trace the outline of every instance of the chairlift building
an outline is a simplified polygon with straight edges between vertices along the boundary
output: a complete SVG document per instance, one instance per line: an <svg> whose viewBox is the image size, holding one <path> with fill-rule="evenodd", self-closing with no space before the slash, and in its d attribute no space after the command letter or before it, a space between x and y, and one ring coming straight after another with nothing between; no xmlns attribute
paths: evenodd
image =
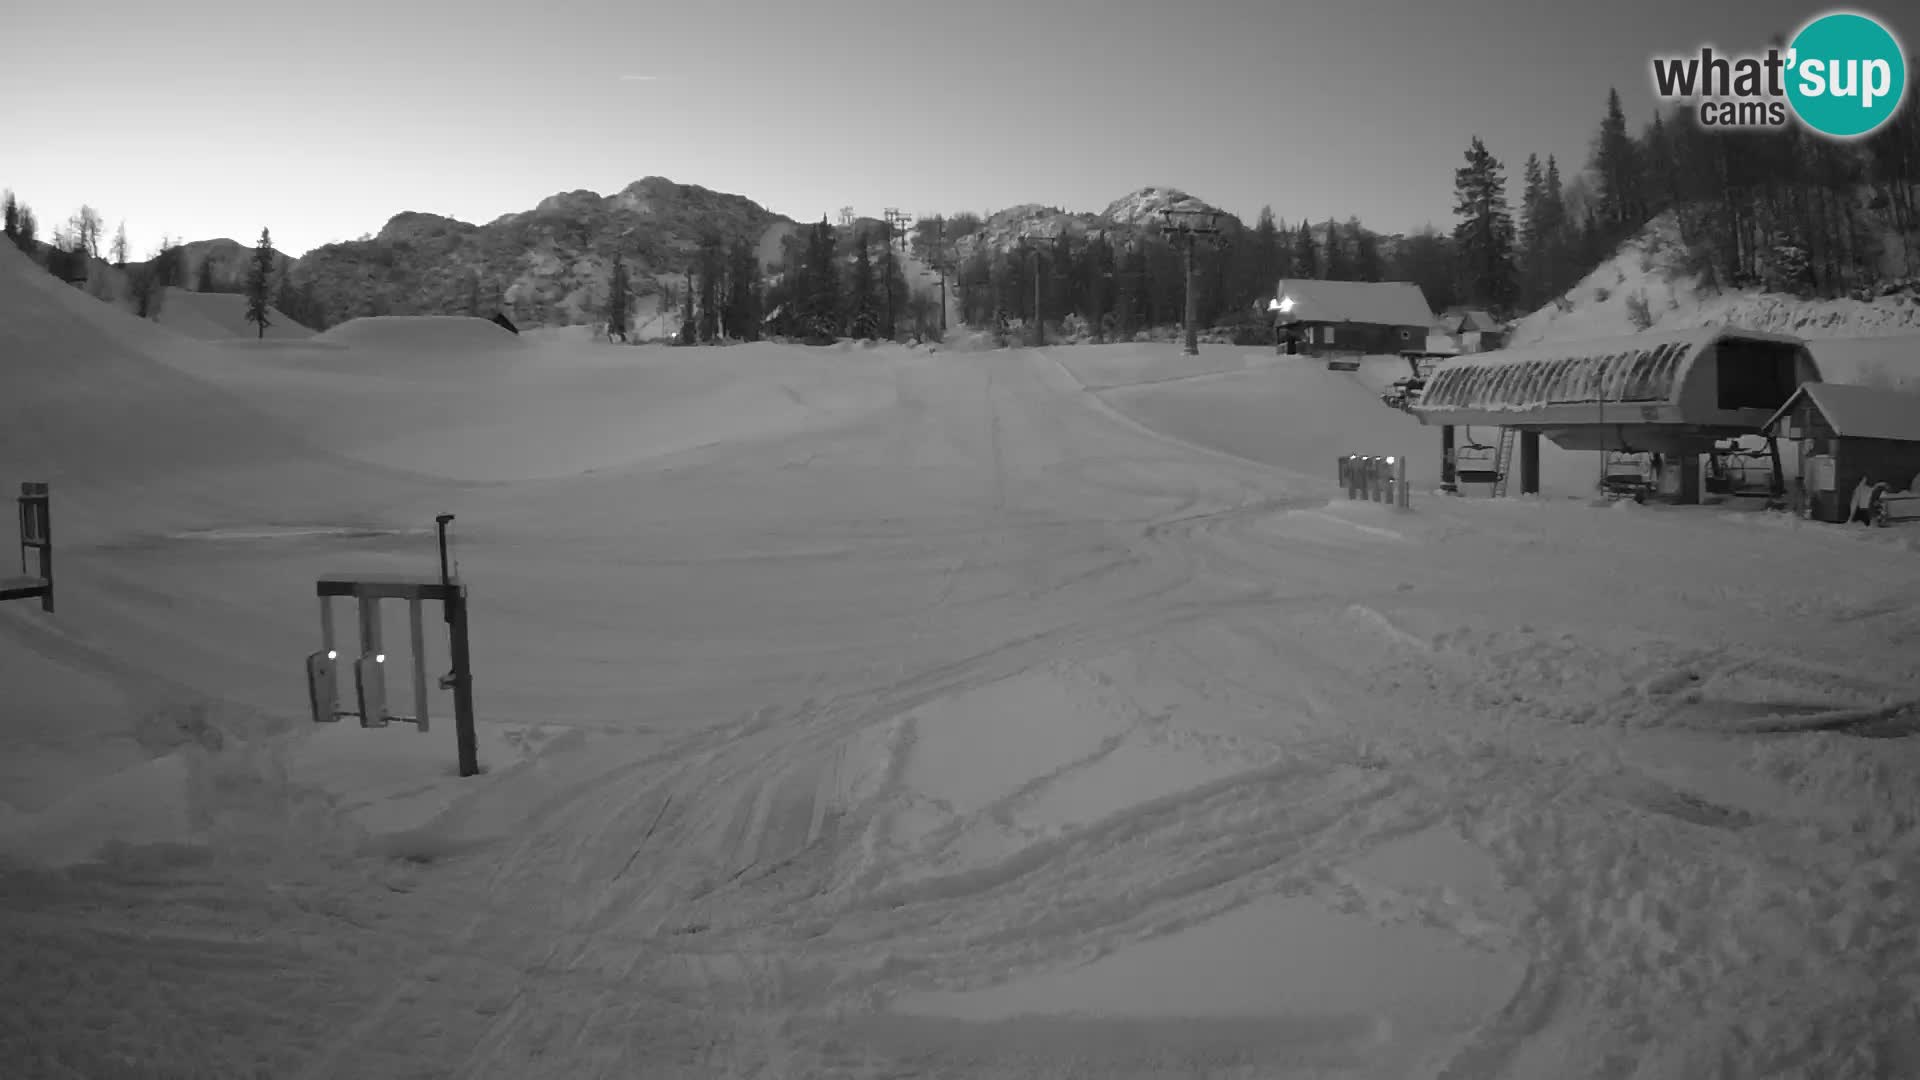
<svg viewBox="0 0 1920 1080"><path fill-rule="evenodd" d="M1537 432L1568 450L1644 451L1676 455L1709 452L1716 440L1757 433L1804 383L1821 381L1820 371L1805 343L1793 336L1720 327L1666 333L1647 333L1621 338L1556 343L1461 356L1438 363L1412 411L1428 425L1514 427Z"/></svg>
<svg viewBox="0 0 1920 1080"><path fill-rule="evenodd" d="M1425 424L1443 428L1443 482L1451 486L1455 457L1454 428L1468 428L1468 446L1474 445L1473 427L1499 429L1499 449L1486 471L1497 495L1504 490L1514 437L1520 440L1521 493L1538 492L1538 441L1542 436L1567 450L1639 455L1668 463L1652 482L1686 503L1699 502L1702 493L1701 456L1713 451L1717 442L1757 434L1803 384L1821 382L1821 373L1805 343L1794 336L1724 327L1546 344L1459 356L1439 363L1409 410Z"/></svg>

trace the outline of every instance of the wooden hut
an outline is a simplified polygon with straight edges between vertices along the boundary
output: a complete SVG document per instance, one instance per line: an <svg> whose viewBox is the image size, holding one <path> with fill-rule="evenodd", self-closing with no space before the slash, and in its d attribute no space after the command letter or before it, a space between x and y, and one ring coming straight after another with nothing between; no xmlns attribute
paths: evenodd
<svg viewBox="0 0 1920 1080"><path fill-rule="evenodd" d="M1802 385L1768 421L1763 430L1769 435L1794 441L1799 449L1798 483L1790 486L1794 506L1804 516L1824 522L1847 523L1865 509L1860 499L1879 485L1888 493L1920 491L1920 394L1849 384L1812 382Z"/></svg>

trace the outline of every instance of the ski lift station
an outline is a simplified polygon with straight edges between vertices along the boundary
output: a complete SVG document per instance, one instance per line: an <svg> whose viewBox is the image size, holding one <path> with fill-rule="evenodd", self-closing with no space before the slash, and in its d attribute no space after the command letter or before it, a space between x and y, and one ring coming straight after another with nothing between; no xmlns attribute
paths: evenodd
<svg viewBox="0 0 1920 1080"><path fill-rule="evenodd" d="M1700 503L1702 490L1701 456L1713 453L1719 441L1756 436L1805 383L1821 382L1821 374L1805 342L1793 336L1723 327L1549 344L1463 355L1438 363L1410 411L1424 423L1443 428L1443 482L1450 490L1458 482L1487 482L1503 493L1515 435L1520 442L1521 493L1538 493L1538 439L1543 436L1566 450L1659 457L1678 466L1668 485L1679 503ZM1501 431L1497 456L1462 476L1455 473L1464 456L1456 449L1454 429L1465 428L1472 451L1493 451L1472 439L1475 426Z"/></svg>

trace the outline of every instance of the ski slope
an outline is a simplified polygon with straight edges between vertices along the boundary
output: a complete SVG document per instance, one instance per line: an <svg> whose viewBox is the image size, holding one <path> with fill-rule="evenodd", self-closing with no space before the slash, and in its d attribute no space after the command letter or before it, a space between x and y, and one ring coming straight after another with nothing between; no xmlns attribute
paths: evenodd
<svg viewBox="0 0 1920 1080"><path fill-rule="evenodd" d="M1416 496L1412 513L1341 500L1329 480L1338 453L1438 442L1354 380L1231 349L1136 345L969 353L771 346L683 350L551 340L473 351L424 322L350 342L240 351L154 336L0 252L0 479L53 479L61 610L0 609L0 959L0 1057L33 1076L255 1071L274 1076L1636 1077L1905 1075L1915 1071L1917 750L1913 730L1920 577L1911 530L1844 530L1731 511ZM444 694L431 733L308 724L299 661L318 644L312 578L326 571L434 572L434 513L455 512L455 557L470 588L483 777L458 780ZM445 640L429 622L429 672L446 671Z"/></svg>

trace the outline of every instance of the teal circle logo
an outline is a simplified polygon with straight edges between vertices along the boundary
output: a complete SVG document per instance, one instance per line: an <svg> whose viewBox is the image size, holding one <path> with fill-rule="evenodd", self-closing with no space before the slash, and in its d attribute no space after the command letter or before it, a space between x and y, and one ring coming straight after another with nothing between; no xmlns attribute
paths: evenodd
<svg viewBox="0 0 1920 1080"><path fill-rule="evenodd" d="M1805 25L1790 43L1787 98L1802 122L1818 133L1837 138L1852 138L1869 134L1885 124L1899 108L1906 94L1907 60L1901 44L1887 27L1869 16L1847 12L1828 14Z"/></svg>

